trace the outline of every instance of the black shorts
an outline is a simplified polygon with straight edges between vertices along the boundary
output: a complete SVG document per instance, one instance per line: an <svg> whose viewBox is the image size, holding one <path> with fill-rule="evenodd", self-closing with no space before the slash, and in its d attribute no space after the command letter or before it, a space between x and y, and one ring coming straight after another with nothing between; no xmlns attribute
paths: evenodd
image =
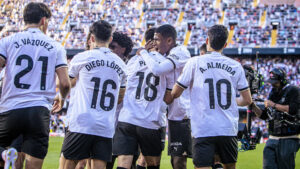
<svg viewBox="0 0 300 169"><path fill-rule="evenodd" d="M107 138L99 136L92 135L73 132L68 131L65 136L62 148L62 153L65 158L71 160L81 160L89 158L94 159L103 160L101 161L111 162L112 158L112 138Z"/></svg>
<svg viewBox="0 0 300 169"><path fill-rule="evenodd" d="M166 131L166 127L162 127L158 130L160 130L161 138L161 146L162 152L164 150L165 146Z"/></svg>
<svg viewBox="0 0 300 169"><path fill-rule="evenodd" d="M44 159L46 155L48 150L49 134L50 112L46 107L38 106L35 107L31 107L11 110L0 114L0 147L6 147L10 146L15 139L21 135L23 135L22 150L25 153L29 155L40 159Z"/></svg>
<svg viewBox="0 0 300 169"><path fill-rule="evenodd" d="M185 119L181 121L178 121L168 120L169 129L168 134L169 143L168 146L168 155L182 157L180 156L192 157L192 141L191 130L190 121L189 119Z"/></svg>
<svg viewBox="0 0 300 169"><path fill-rule="evenodd" d="M234 163L237 161L238 151L238 146L237 137L233 136L217 136L215 137L209 137L193 138L193 162L196 167L209 167L213 165L214 163L214 155L217 154L219 155L222 163L225 164Z"/></svg>
<svg viewBox="0 0 300 169"><path fill-rule="evenodd" d="M116 155L136 155L136 152L138 152L138 147L140 147L141 151L144 156L160 156L162 151L161 140L161 131L159 130L149 129L141 127L131 124L122 122L118 122L114 140L113 154Z"/></svg>
<svg viewBox="0 0 300 169"><path fill-rule="evenodd" d="M23 137L23 135L18 136L15 140L14 139L11 145L10 146L10 147L14 147L18 152L22 152Z"/></svg>

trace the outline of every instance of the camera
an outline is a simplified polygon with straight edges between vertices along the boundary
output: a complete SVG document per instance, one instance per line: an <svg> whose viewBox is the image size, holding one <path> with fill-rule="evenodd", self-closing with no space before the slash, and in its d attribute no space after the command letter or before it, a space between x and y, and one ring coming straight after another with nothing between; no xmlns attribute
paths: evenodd
<svg viewBox="0 0 300 169"><path fill-rule="evenodd" d="M247 124L245 123L239 123L238 139L241 143L240 151L254 150L256 147L256 143L257 145L260 141L262 134L262 132L259 127L251 127L253 113L249 110L240 108L239 111L240 114L244 113L247 114ZM264 84L262 75L257 72L259 71L254 70L254 68L249 65L244 65L243 67L244 69L246 78L248 82L251 95L258 94L260 89Z"/></svg>
<svg viewBox="0 0 300 169"><path fill-rule="evenodd" d="M259 93L259 89L264 85L263 77L262 75L258 73L258 71L253 68L249 65L244 65L243 67L244 69L246 78L249 84L250 91L253 96L253 94L257 94Z"/></svg>

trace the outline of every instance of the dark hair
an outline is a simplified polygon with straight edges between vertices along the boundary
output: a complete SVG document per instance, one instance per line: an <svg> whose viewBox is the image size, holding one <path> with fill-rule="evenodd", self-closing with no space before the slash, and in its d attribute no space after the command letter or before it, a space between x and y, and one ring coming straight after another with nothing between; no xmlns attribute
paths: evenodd
<svg viewBox="0 0 300 169"><path fill-rule="evenodd" d="M159 27L156 29L156 33L162 34L161 35L162 37L167 38L171 37L174 41L176 41L177 35L176 29L171 25L167 24L163 25Z"/></svg>
<svg viewBox="0 0 300 169"><path fill-rule="evenodd" d="M154 38L154 36L156 29L155 27L150 27L152 28L147 29L145 33L145 39L147 43L149 40L153 40Z"/></svg>
<svg viewBox="0 0 300 169"><path fill-rule="evenodd" d="M97 41L106 42L108 41L111 36L112 32L112 26L107 22L103 20L98 21L94 22L90 28L90 32L95 36Z"/></svg>
<svg viewBox="0 0 300 169"><path fill-rule="evenodd" d="M90 50L90 46L89 41L91 36L91 32L89 32L87 36L86 45L86 50Z"/></svg>
<svg viewBox="0 0 300 169"><path fill-rule="evenodd" d="M208 30L208 34L210 47L217 51L222 49L226 43L228 38L228 31L226 27L222 25L214 25Z"/></svg>
<svg viewBox="0 0 300 169"><path fill-rule="evenodd" d="M207 52L207 48L206 43L205 43L201 45L200 50L200 51L204 51L206 53Z"/></svg>
<svg viewBox="0 0 300 169"><path fill-rule="evenodd" d="M26 5L23 12L23 16L25 24L38 24L43 17L46 17L47 19L51 18L52 14L51 15L51 11L44 3L34 2L30 2L30 3Z"/></svg>
<svg viewBox="0 0 300 169"><path fill-rule="evenodd" d="M122 47L126 48L124 55L124 56L128 56L132 50L133 46L133 42L132 42L131 38L129 38L126 34L119 32L114 32L113 34L113 38L112 42L115 42Z"/></svg>

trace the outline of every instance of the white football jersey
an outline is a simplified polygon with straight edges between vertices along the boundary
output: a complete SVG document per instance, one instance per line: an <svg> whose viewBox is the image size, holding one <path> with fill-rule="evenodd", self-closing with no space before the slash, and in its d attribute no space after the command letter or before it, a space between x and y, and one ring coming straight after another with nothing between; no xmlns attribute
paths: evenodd
<svg viewBox="0 0 300 169"><path fill-rule="evenodd" d="M162 104L166 89L171 88L174 82L174 79L164 75L160 76L154 76L150 71L141 56L133 56L127 64L127 71L128 75L125 95L123 101L123 107L121 110L119 117L119 121L128 123L146 128L153 129L157 129L161 127L159 122L162 118L160 108ZM156 52L152 52L151 54L154 60L158 62L162 62L165 58L160 54Z"/></svg>
<svg viewBox="0 0 300 169"><path fill-rule="evenodd" d="M168 54L167 59L171 60L174 66L174 72L173 70L170 74L174 75L174 79L178 79L178 78L182 71L186 63L191 57L190 53L186 47L184 46L177 46L171 50L169 56ZM181 98L174 99L173 103L170 104L169 107L168 119L171 120L179 121L184 119L185 116L187 116L186 114L189 109L188 104L187 106L186 102L190 102L190 100L185 100L188 98L186 97L179 97Z"/></svg>
<svg viewBox="0 0 300 169"><path fill-rule="evenodd" d="M107 48L98 48L100 49L89 50L76 55L72 60L70 64L69 75L71 77L77 78L76 87L70 98L71 109L68 110L69 118L69 131L74 132L112 138L115 131L115 115L119 93L119 89L125 85L126 76L125 73L126 65L121 59Z"/></svg>
<svg viewBox="0 0 300 169"><path fill-rule="evenodd" d="M67 67L66 52L61 45L54 40L47 36L38 29L36 28L31 28L25 31L20 32L0 40L0 56L6 60L5 73L3 84L2 94L0 104L0 113L15 109L36 106L43 106L51 109L54 98L56 94L56 69L62 67Z"/></svg>
<svg viewBox="0 0 300 169"><path fill-rule="evenodd" d="M239 117L238 108L236 101L236 94L238 90L240 91L248 89L248 83L245 76L244 70L239 62L222 55L214 51L213 53L204 55L200 57L195 57L189 60L185 66L183 71L178 80L177 84L184 88L189 87L191 96L190 113L191 111L191 122L192 136L196 138L200 137L221 136L236 136L238 131L238 121Z"/></svg>

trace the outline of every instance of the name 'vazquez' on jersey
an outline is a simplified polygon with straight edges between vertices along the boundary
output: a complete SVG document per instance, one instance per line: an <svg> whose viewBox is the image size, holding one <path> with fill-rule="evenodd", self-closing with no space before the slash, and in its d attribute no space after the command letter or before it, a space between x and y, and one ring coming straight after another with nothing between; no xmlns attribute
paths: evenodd
<svg viewBox="0 0 300 169"><path fill-rule="evenodd" d="M53 99L56 93L55 91L56 87L55 81L56 77L56 68L67 66L66 53L62 46L54 40L50 38L36 28L30 28L27 30L2 39L1 38L0 56L6 60L5 77L3 81L3 85L0 109L0 113L8 111L12 109L16 109L31 106L43 106L49 109L52 107ZM8 57L10 56L18 56L16 57Z"/></svg>

